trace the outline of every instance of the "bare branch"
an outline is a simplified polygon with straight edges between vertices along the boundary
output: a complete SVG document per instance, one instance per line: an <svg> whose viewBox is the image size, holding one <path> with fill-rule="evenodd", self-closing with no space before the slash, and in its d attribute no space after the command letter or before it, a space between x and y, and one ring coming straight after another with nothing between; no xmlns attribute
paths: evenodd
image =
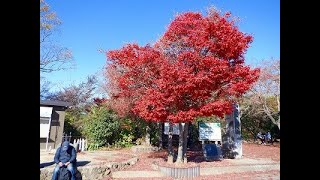
<svg viewBox="0 0 320 180"><path fill-rule="evenodd" d="M54 33L59 29L57 28L61 25L61 21L58 18L54 12L52 12L48 4L44 0L40 0L40 73L50 73L50 72L63 70L71 68L74 63L72 53L70 49L56 45L53 41L52 42Z"/></svg>
<svg viewBox="0 0 320 180"><path fill-rule="evenodd" d="M262 112L270 119L273 124L277 125L280 130L280 113L279 115L280 109L280 60L272 60L265 62L262 66L259 79L251 90L247 95L248 100L248 104L254 107L256 113L260 113ZM273 115L277 115L278 117L276 120Z"/></svg>

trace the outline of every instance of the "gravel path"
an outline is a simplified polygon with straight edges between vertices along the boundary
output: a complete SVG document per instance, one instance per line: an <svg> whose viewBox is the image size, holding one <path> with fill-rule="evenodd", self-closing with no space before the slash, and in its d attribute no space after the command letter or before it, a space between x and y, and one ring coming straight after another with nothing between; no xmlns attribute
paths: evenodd
<svg viewBox="0 0 320 180"><path fill-rule="evenodd" d="M195 180L223 180L227 179L238 180L280 180L280 147L273 145L266 145L268 146L253 144L245 143L243 146L243 154L244 154L242 159L225 159L219 162L199 162L200 166L200 176L193 179ZM151 161L157 158L162 158L162 154L160 153L146 153L140 155L138 163L131 167L125 170L121 171L112 172L112 177L106 178L102 180L112 179L141 180L174 180L170 177L166 177L158 171L151 168Z"/></svg>
<svg viewBox="0 0 320 180"><path fill-rule="evenodd" d="M276 163L276 162L271 163L269 160L263 161L264 160L259 160L259 162L263 164L257 164L257 160L247 159L241 159L241 161L239 161L232 166L221 167L201 168L200 171L200 176L217 175L232 173L254 172L265 171L280 171L280 163ZM118 171L112 173L112 178L115 179L120 179L151 178L166 177L158 171ZM255 164L250 164L250 162L252 162Z"/></svg>

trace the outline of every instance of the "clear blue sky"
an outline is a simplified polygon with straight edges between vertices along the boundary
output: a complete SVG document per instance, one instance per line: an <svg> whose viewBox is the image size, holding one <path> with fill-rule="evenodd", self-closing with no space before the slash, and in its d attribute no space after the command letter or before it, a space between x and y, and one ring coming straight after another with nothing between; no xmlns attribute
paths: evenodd
<svg viewBox="0 0 320 180"><path fill-rule="evenodd" d="M100 49L109 50L121 48L124 44L134 42L143 45L155 42L165 31L167 26L174 17L174 14L189 11L206 12L206 8L212 5L223 11L229 11L241 19L239 26L241 31L252 34L255 37L253 42L245 55L247 64L253 65L262 60L267 60L271 58L280 58L280 0L151 0L47 0L47 2L63 22L58 40L60 44L71 49L73 53L76 63L76 69L51 73L45 77L55 85L54 89L58 89L64 86L83 81L89 75L91 75L102 69L106 61L106 55L97 51Z"/></svg>

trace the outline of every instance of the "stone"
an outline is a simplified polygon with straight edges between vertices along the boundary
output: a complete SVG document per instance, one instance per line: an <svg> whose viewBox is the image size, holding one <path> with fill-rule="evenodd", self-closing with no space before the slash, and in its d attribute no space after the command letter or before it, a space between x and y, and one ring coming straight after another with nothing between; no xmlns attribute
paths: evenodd
<svg viewBox="0 0 320 180"><path fill-rule="evenodd" d="M233 110L231 114L226 116L227 125L226 126L226 132L222 137L222 149L223 157L228 158L234 159L235 158L242 158L242 143L241 130L240 113L240 109L238 104L233 105Z"/></svg>

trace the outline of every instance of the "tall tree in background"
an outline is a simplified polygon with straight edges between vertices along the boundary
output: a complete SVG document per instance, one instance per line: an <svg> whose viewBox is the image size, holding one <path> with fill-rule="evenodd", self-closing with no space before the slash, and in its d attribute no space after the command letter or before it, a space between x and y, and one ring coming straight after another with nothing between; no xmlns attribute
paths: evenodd
<svg viewBox="0 0 320 180"><path fill-rule="evenodd" d="M50 93L51 83L43 77L40 77L40 99L47 99L47 95L48 97Z"/></svg>
<svg viewBox="0 0 320 180"><path fill-rule="evenodd" d="M233 20L230 20L230 12L221 16L216 9L210 8L206 17L199 13L190 12L179 14L171 23L165 33L153 47L149 45L142 47L135 44L128 44L118 50L108 51L107 56L111 67L115 68L119 73L117 79L119 91L115 95L119 97L130 97L133 101L133 105L131 111L138 116L148 121L161 122L180 123L180 130L177 163L186 162L186 152L185 139L187 128L182 123L194 121L196 117L203 116L210 116L214 115L222 117L227 113L231 113L232 105L235 101L235 99L245 93L258 78L259 70L255 69L253 70L244 65L244 54L252 41L252 36L240 32L236 26ZM171 158L167 157L170 163Z"/></svg>
<svg viewBox="0 0 320 180"><path fill-rule="evenodd" d="M97 80L95 76L88 76L86 81L81 83L77 85L72 85L68 87L66 87L59 91L54 93L51 93L48 97L47 95L47 99L52 100L56 100L68 102L72 104L67 110L66 118L66 122L73 127L66 127L72 130L74 134L75 132L78 136L80 131L82 131L83 125L82 117L90 108L94 102L94 93L97 87Z"/></svg>
<svg viewBox="0 0 320 180"><path fill-rule="evenodd" d="M255 84L254 88L251 89L250 93L248 93L247 100L250 105L255 107L255 108L258 113L262 113L266 115L271 121L274 124L280 129L280 59L274 59L272 60L263 62L261 66L261 74L258 81Z"/></svg>
<svg viewBox="0 0 320 180"><path fill-rule="evenodd" d="M68 48L59 46L54 40L54 36L58 29L61 24L61 22L58 18L55 12L51 10L49 5L43 0L40 0L40 73L48 73L61 70L68 69L73 62L73 57L71 52Z"/></svg>
<svg viewBox="0 0 320 180"><path fill-rule="evenodd" d="M68 102L72 104L72 108L85 109L89 107L93 102L94 91L97 87L97 80L95 76L88 76L85 82L82 82L77 85L72 85L68 87L63 88L63 90L57 92L52 94L48 97L48 99L53 100L57 100L64 101Z"/></svg>
<svg viewBox="0 0 320 180"><path fill-rule="evenodd" d="M71 50L65 47L60 46L55 40L55 36L58 31L61 24L61 20L57 17L56 13L51 10L49 5L43 0L40 0L40 98L45 99L49 95L50 87L50 83L45 77L45 73L50 73L56 71L65 70L71 68L74 62Z"/></svg>

